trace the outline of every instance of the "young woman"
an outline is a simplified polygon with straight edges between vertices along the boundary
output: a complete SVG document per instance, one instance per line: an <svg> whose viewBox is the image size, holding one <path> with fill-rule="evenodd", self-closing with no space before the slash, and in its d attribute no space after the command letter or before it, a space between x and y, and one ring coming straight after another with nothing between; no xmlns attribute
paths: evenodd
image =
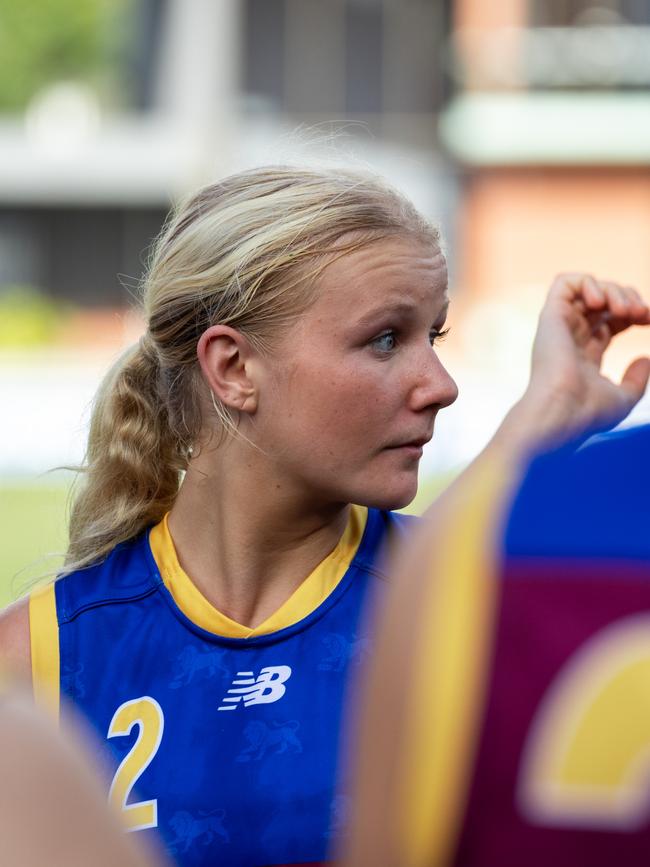
<svg viewBox="0 0 650 867"><path fill-rule="evenodd" d="M376 553L400 525L390 510L406 505L416 493L418 462L439 410L454 402L457 387L437 357L435 345L445 332L447 274L436 231L399 194L372 178L342 172L271 168L238 174L201 191L174 215L157 245L145 286L146 334L109 373L98 394L90 430L84 484L74 504L65 576L6 613L0 635L7 657L32 676L36 695L57 706L60 690L82 709L105 740L115 762L109 793L132 829L159 829L171 853L183 864L274 865L321 863L345 820L348 797L334 787L342 708L350 676L370 651L370 637L361 614L364 600L384 575ZM648 319L648 309L634 291L578 275L557 280L541 319L529 389L496 436L503 446L513 449L598 416L622 417L642 393L648 370L633 365L620 387L602 380L591 334L603 349L614 331Z"/></svg>

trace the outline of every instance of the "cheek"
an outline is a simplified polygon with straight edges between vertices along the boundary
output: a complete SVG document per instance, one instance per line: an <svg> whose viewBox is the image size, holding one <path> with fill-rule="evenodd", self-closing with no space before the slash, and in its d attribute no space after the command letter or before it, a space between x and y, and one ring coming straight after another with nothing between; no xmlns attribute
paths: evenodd
<svg viewBox="0 0 650 867"><path fill-rule="evenodd" d="M273 427L280 425L287 439L293 439L296 447L301 449L306 445L313 453L342 454L347 450L357 452L371 447L382 435L399 409L399 395L389 371L374 365L370 368L355 358L354 363L342 358L324 360L324 353L318 356L318 363L313 363L313 356L302 358L302 362L285 369L276 382L273 398Z"/></svg>
<svg viewBox="0 0 650 867"><path fill-rule="evenodd" d="M306 451L314 457L319 454L322 459L336 455L344 459L345 454L363 448L373 427L371 401L366 390L358 383L333 372L324 373L320 371L318 376L309 377L302 383L294 382L293 387L288 393L287 410L285 415L286 423L290 427L288 437L295 440L297 449Z"/></svg>
<svg viewBox="0 0 650 867"><path fill-rule="evenodd" d="M390 401L390 393L384 382L378 382L375 377L338 373L327 382L325 381L316 389L314 411L314 425L317 435L330 439L336 436L340 441L339 450L348 449L350 453L365 453L369 447L372 448L381 437L397 408Z"/></svg>

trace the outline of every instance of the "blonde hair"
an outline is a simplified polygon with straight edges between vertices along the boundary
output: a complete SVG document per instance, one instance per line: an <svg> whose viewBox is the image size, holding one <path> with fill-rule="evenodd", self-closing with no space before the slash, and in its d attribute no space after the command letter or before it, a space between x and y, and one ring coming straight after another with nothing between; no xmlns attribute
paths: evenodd
<svg viewBox="0 0 650 867"><path fill-rule="evenodd" d="M140 342L125 353L105 377L95 399L81 485L72 506L65 572L85 567L105 556L114 546L159 521L172 504L204 423L202 412L207 391L198 368L196 349L201 334L212 324L223 323L239 330L261 351L268 351L272 337L307 307L317 291L317 276L334 254L341 255L388 235L413 235L437 243L438 233L407 199L375 177L352 172L281 167L270 167L239 173L201 190L172 213L156 244L142 289L147 332ZM215 403L222 432L237 427L225 407Z"/></svg>

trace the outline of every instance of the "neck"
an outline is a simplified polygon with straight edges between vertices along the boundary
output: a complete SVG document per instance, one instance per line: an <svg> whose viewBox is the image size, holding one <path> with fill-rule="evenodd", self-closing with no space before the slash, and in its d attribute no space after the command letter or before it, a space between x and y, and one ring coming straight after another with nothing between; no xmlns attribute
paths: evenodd
<svg viewBox="0 0 650 867"><path fill-rule="evenodd" d="M280 478L267 458L243 442L234 440L214 451L204 450L191 463L169 517L169 527L181 566L205 597L221 612L242 625L254 627L263 622L286 601L301 583L336 546L345 530L350 508L345 504L317 503L285 477Z"/></svg>

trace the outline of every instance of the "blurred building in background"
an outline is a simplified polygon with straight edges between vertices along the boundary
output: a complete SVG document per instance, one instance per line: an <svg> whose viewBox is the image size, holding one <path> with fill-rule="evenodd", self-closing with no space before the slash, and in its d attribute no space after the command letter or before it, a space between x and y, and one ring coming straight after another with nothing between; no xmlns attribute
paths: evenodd
<svg viewBox="0 0 650 867"><path fill-rule="evenodd" d="M23 114L5 118L0 129L0 281L35 284L56 295L94 307L127 301L117 276L140 277L143 249L157 232L172 201L199 185L249 164L298 156L306 149L312 159L325 152L330 160L340 143L336 130L343 127L347 147L360 138L359 160L393 165L392 174L403 175L430 210L436 201L438 177L431 173L436 152L436 117L445 100L446 76L439 63L449 26L448 4L429 0L386 2L379 0L121 0L110 14L98 0L82 0L81 5L96 6L96 25L109 33L114 52L108 61L113 91L98 86L97 75L73 74L64 66L60 80L45 81L26 101ZM65 51L65 33L50 48ZM32 11L29 27L42 26Z"/></svg>
<svg viewBox="0 0 650 867"><path fill-rule="evenodd" d="M487 348L479 339L477 355L475 337L486 330L499 341L501 355L519 358L518 335L524 333L528 343L532 312L538 309L550 277L557 271L586 271L638 287L650 297L650 4L645 0L499 0L493 4L477 0L455 0L451 38L454 92L442 115L439 129L444 146L461 170L456 232L457 277L465 310L463 359L480 358ZM619 377L634 353L648 353L648 335L639 328L620 339L612 349L607 370Z"/></svg>
<svg viewBox="0 0 650 867"><path fill-rule="evenodd" d="M138 329L134 318L104 311L125 308L142 273L148 247L173 202L197 186L251 164L298 160L352 163L379 171L406 192L426 214L441 224L448 244L453 298L452 335L442 351L461 385L461 401L444 415L425 467L443 469L468 459L487 438L526 381L530 341L545 288L558 270L587 270L646 288L650 285L650 4L643 0L179 0L0 0L0 287L34 287L49 298L76 305L77 337L113 353ZM25 383L28 364L0 364L0 383L13 383L15 400L24 400L16 424L36 401ZM97 356L97 363L70 361L63 381L82 377L84 405L107 358ZM4 471L34 452L17 428L8 433ZM616 375L643 335L629 335L613 356L609 369ZM42 464L78 458L81 433L69 447L47 452ZM33 52L31 65L21 68L21 56L8 50L15 42Z"/></svg>

